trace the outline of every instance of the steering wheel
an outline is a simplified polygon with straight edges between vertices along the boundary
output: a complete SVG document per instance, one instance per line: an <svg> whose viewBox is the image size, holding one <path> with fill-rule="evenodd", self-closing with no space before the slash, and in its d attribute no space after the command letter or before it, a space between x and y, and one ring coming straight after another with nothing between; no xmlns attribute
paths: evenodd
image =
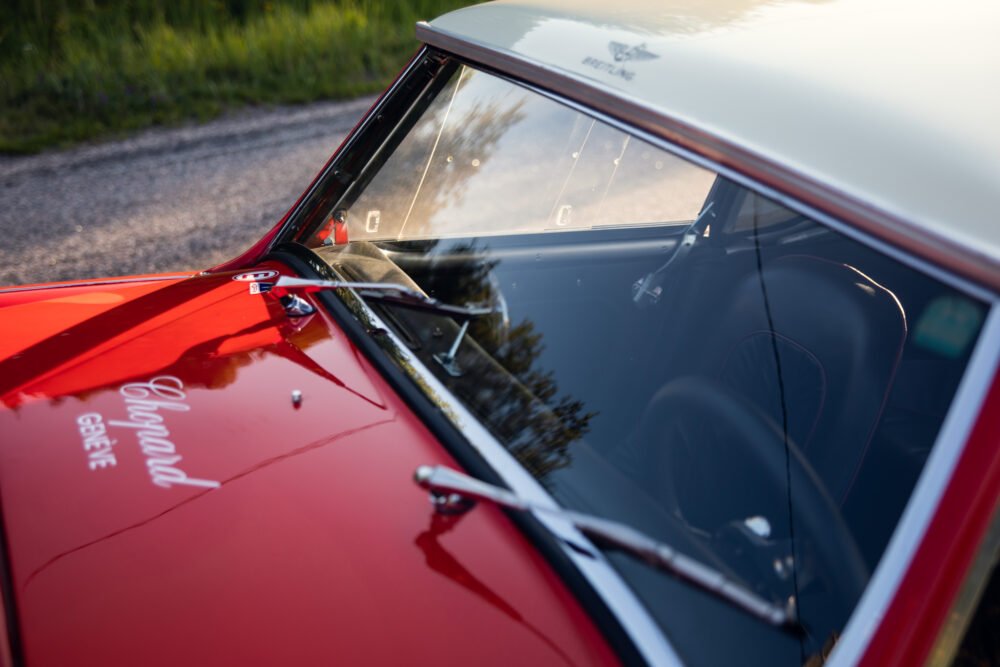
<svg viewBox="0 0 1000 667"><path fill-rule="evenodd" d="M755 515L781 517L778 527L787 526L789 506L793 513L797 568L802 568L801 556L807 544L816 574L827 583L836 601L838 615L845 619L868 582L867 566L856 543L825 486L797 446L782 436L781 430L755 406L716 379L692 376L672 380L655 394L642 415L634 443L643 450L634 450L633 466L666 511L678 516L702 539L714 529Z"/></svg>

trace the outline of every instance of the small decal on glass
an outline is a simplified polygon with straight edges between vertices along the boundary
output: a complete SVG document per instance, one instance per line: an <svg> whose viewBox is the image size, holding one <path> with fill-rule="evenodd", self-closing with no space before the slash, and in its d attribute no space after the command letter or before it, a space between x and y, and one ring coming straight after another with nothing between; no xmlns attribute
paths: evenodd
<svg viewBox="0 0 1000 667"><path fill-rule="evenodd" d="M962 297L944 296L933 300L924 310L916 325L913 339L915 344L949 358L957 358L963 354L980 329L983 319L982 309L976 304Z"/></svg>
<svg viewBox="0 0 1000 667"><path fill-rule="evenodd" d="M555 220L557 226L564 227L570 225L572 214L572 205L565 204L560 206L557 212L556 221Z"/></svg>

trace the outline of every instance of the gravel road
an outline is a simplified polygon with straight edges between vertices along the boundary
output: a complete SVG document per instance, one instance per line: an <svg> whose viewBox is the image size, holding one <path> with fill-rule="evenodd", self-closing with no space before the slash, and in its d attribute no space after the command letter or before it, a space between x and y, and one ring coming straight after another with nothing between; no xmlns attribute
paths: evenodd
<svg viewBox="0 0 1000 667"><path fill-rule="evenodd" d="M303 107L245 111L204 125L148 130L129 139L24 157L0 157L0 285L6 285L153 272L201 270L237 255L271 228L302 193L339 143L374 100L367 98L346 102L325 102Z"/></svg>

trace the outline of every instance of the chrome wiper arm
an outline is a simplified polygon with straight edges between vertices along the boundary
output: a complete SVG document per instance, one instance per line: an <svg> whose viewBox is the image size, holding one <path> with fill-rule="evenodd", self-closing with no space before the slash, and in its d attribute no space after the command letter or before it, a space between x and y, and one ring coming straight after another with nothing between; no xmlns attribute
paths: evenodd
<svg viewBox="0 0 1000 667"><path fill-rule="evenodd" d="M407 286L391 283L343 281L338 281L298 278L289 276L280 276L268 291L280 298L289 294L293 291L306 292L313 292L332 289L351 289L363 298L395 304L404 307L432 312L449 316L462 320L466 320L494 313L493 307L474 305L455 305L442 302Z"/></svg>
<svg viewBox="0 0 1000 667"><path fill-rule="evenodd" d="M473 500L486 500L513 510L542 512L565 519L589 538L602 545L636 556L655 568L688 582L770 624L797 633L802 631L792 609L771 602L726 575L623 523L572 511L542 506L520 497L512 492L484 482L443 466L421 466L415 471L414 478L417 484L431 493L432 499L439 511L461 511L471 505Z"/></svg>
<svg viewBox="0 0 1000 667"><path fill-rule="evenodd" d="M668 258L660 267L637 280L632 287L634 303L638 306L643 307L657 303L663 291L662 281L665 273L672 264L688 253L695 244L699 236L703 234L709 222L709 213L714 218L716 213L711 213L715 202L711 200L701 211L695 220L691 222L683 232L679 241Z"/></svg>

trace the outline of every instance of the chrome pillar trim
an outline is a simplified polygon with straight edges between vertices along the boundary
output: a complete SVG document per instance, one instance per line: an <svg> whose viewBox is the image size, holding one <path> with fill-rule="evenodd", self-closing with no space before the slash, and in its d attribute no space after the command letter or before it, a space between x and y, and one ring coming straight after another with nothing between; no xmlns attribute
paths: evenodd
<svg viewBox="0 0 1000 667"><path fill-rule="evenodd" d="M303 194L285 215L267 250L271 251L282 242L292 241L301 224L300 216L312 206L314 196L329 184L332 178L337 178L337 166L341 155L351 150L372 124L379 121L388 101L398 92L403 83L423 62L428 50L426 46L420 46L409 62L400 72L395 80L376 100L371 107L361 118L353 129L347 133L343 140Z"/></svg>
<svg viewBox="0 0 1000 667"><path fill-rule="evenodd" d="M874 573L827 664L836 666L854 664L860 660L887 610L924 537L980 411L991 383L1000 366L1000 305L994 302L958 390L906 508Z"/></svg>
<svg viewBox="0 0 1000 667"><path fill-rule="evenodd" d="M535 84L599 112L619 119L627 124L748 176L763 185L783 191L809 206L813 206L844 220L873 235L971 280L982 283L994 290L1000 290L1000 262L982 253L981 249L962 244L952 238L938 234L926 227L860 200L807 175L789 168L753 151L714 135L688 120L651 107L621 92L607 88L595 81L523 57L511 51L475 41L422 22L417 24L416 35L422 42L488 67L493 66L518 78Z"/></svg>

